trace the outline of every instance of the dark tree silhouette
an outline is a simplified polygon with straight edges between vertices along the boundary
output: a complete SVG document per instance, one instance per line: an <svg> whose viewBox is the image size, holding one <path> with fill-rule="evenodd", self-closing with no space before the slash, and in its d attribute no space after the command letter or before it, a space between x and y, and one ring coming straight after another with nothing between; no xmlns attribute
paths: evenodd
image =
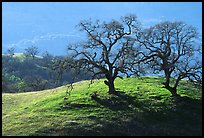
<svg viewBox="0 0 204 138"><path fill-rule="evenodd" d="M26 49L25 50L24 55L27 56L31 56L34 60L35 57L39 52L38 48L34 46L32 46Z"/></svg>
<svg viewBox="0 0 204 138"><path fill-rule="evenodd" d="M165 75L166 80L163 84L165 88L169 90L173 96L178 96L177 91L177 87L181 79L186 78L190 80L202 83L202 65L199 57L195 56L201 56L199 53L199 46L195 44L198 37L197 29L193 27L182 22L170 22L166 21L144 30L136 34L137 41L139 42L141 47L143 48L143 52L140 53L140 62L150 63L148 64L154 71L154 73L158 73L159 71L163 71ZM176 78L176 80L173 86L170 86L171 77Z"/></svg>
<svg viewBox="0 0 204 138"><path fill-rule="evenodd" d="M10 57L13 57L15 51L14 47L12 47L8 49L7 52Z"/></svg>
<svg viewBox="0 0 204 138"><path fill-rule="evenodd" d="M136 16L132 15L121 17L121 21L113 20L109 21L111 22L106 22L100 23L100 21L92 22L91 20L87 20L81 21L79 25L80 29L86 33L88 37L86 42L84 42L77 44L73 44L68 46L69 54L68 58L61 62L61 67L66 68L70 67L80 71L80 69L88 71L94 75L92 79L103 76L107 79L103 82L108 86L110 95L116 92L114 84L115 79L118 77L122 78L122 74L129 76L131 72L132 73L136 72L136 69L132 63L132 57L137 53L137 49L134 45L135 40L133 37L134 32L138 31L139 24L137 20ZM73 62L66 62L71 61Z"/></svg>

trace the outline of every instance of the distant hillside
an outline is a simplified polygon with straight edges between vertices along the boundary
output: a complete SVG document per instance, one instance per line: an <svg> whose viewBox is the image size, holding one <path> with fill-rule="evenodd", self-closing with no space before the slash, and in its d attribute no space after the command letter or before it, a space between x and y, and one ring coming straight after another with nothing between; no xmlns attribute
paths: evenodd
<svg viewBox="0 0 204 138"><path fill-rule="evenodd" d="M21 62L25 60L26 58L30 58L32 57L27 57L23 54L25 53L14 53L13 57L16 58L20 59ZM38 56L35 56L36 58L41 59L44 57L40 56L36 55ZM8 56L8 54L2 54L2 56Z"/></svg>
<svg viewBox="0 0 204 138"><path fill-rule="evenodd" d="M25 55L22 53L14 53L14 57L22 58L23 56L25 59Z"/></svg>
<svg viewBox="0 0 204 138"><path fill-rule="evenodd" d="M183 97L175 99L171 97L171 94L165 89L161 87L161 82L163 82L165 78L155 77L140 77L138 78L132 78L116 79L115 86L119 92L115 95L110 95L107 93L108 89L104 84L103 79L99 80L95 80L93 84L88 87L89 81L83 81L74 83L74 90L66 94L67 86L64 86L54 89L35 92L10 94L11 93L3 93L2 98L2 136L20 136L22 135L27 136L33 135L44 136L65 136L94 135L111 136L115 135L124 136L128 135L133 136L154 135L163 136L174 135L172 136L202 135L202 88L196 88L192 83L182 80L178 88L178 93ZM94 93L98 94L96 98L92 100L91 95Z"/></svg>
<svg viewBox="0 0 204 138"><path fill-rule="evenodd" d="M63 73L61 79L58 74L57 70L53 70L52 71L51 66L53 63L53 59L57 59L59 60L65 57L55 57L50 55L46 57L36 56L34 59L31 57L26 56L22 53L16 53L11 57L7 55L2 55L2 92L17 92L36 91L43 90L53 88L64 85L65 84L73 82L73 70L69 69L68 69ZM83 74L85 75L79 75L81 76L74 81L86 80L84 79L90 79L91 77L89 73Z"/></svg>

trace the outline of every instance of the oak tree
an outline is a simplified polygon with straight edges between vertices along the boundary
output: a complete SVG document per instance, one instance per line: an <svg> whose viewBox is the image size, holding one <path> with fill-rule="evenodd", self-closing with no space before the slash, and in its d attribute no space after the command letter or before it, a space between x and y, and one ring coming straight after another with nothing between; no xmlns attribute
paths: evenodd
<svg viewBox="0 0 204 138"><path fill-rule="evenodd" d="M192 81L201 83L202 77L202 73L201 54L199 53L200 47L196 44L196 40L198 37L198 33L195 27L188 25L183 22L176 22L178 21L172 22L166 21L158 24L154 26L147 28L140 32L136 33L136 38L143 50L140 54L140 62L145 62L153 69L154 73L158 73L163 70L166 80L163 84L163 87L169 90L173 96L178 96L177 87L181 79L187 78ZM174 86L170 86L170 82L172 78L176 79L173 85ZM195 57L199 55L201 57Z"/></svg>
<svg viewBox="0 0 204 138"><path fill-rule="evenodd" d="M136 72L136 69L132 63L132 56L137 53L137 49L134 44L135 44L135 38L133 38L133 34L138 31L139 27L139 23L135 15L123 16L120 20L112 20L109 22L103 22L101 23L98 19L94 22L90 20L84 20L79 23L80 30L86 33L87 37L87 41L81 43L75 44L71 44L68 46L69 54L67 60L73 62L66 62L66 58L62 63L62 67L66 68L70 67L80 71L80 69L88 71L92 73L94 78L101 76L103 76L107 79L103 82L108 86L110 95L116 93L114 82L117 77L122 78L122 74L129 76L135 72Z"/></svg>

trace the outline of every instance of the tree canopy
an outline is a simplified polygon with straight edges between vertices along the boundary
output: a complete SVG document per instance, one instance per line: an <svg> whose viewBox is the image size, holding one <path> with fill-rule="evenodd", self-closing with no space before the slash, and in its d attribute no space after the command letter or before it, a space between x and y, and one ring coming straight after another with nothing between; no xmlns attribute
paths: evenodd
<svg viewBox="0 0 204 138"><path fill-rule="evenodd" d="M109 93L115 93L114 80L118 77L123 78L120 75L124 74L130 77L130 73L134 73L137 72L136 68L132 61L133 57L138 51L134 44L135 44L135 39L133 36L134 32L137 32L139 28L139 23L137 20L137 16L132 15L121 17L120 21L114 20L109 21L111 22L103 22L101 23L98 19L95 23L90 20L84 20L79 23L80 30L85 32L87 35L87 41L76 44L72 44L68 46L69 53L69 60L67 59L64 63L67 61L72 61L72 63L69 62L66 67L76 68L80 68L93 73L93 78L103 75L107 80L103 82L109 87Z"/></svg>
<svg viewBox="0 0 204 138"><path fill-rule="evenodd" d="M139 42L141 47L144 49L141 55L141 61L146 61L150 66L155 74L161 71L164 71L166 82L163 83L165 88L166 88L174 95L179 95L176 93L176 89L180 80L184 78L188 78L190 80L195 80L201 83L202 77L202 66L201 62L198 57L196 57L199 52L199 46L195 42L198 36L198 33L195 27L188 25L183 22L177 22L179 21L172 22L166 21L158 24L149 28L147 28L140 32L136 34L137 41ZM170 86L170 80L172 76L176 81L173 87Z"/></svg>

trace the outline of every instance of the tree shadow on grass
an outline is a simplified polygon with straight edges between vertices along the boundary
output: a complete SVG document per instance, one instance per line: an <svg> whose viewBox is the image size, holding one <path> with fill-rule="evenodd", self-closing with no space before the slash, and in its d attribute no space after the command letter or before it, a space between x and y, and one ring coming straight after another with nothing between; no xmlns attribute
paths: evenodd
<svg viewBox="0 0 204 138"><path fill-rule="evenodd" d="M161 133L168 135L175 135L182 136L180 135L197 136L202 135L202 100L198 99L194 99L189 97L183 96L179 97L169 97L171 100L171 102L159 106L162 107L158 110L154 110L154 107L145 108L143 109L144 113L143 116L145 120L150 126L155 126L151 129L154 131L158 131Z"/></svg>
<svg viewBox="0 0 204 138"><path fill-rule="evenodd" d="M101 97L96 97L94 100L100 104L114 111L122 110L127 111L133 109L132 111L135 112L135 117L138 114L136 110L134 110L135 107L139 108L143 111L141 118L133 117L129 123L124 124L128 131L132 131L133 136L139 134L144 135L175 135L180 136L189 135L202 135L202 100L198 99L194 99L189 97L184 96L178 97L168 97L170 101L168 102L163 102L154 104L150 103L158 100L158 98L154 99L140 101L137 97L128 95L123 92L118 92L111 97L106 99L99 98ZM129 125L133 127L134 129L139 128L144 131L140 133L138 132L134 133L133 130L129 129ZM142 121L143 125L141 128L136 125L138 121ZM133 124L130 122L134 122Z"/></svg>
<svg viewBox="0 0 204 138"><path fill-rule="evenodd" d="M149 98L140 100L141 97L135 95L131 96L126 93L121 91L117 91L116 93L111 95L107 97L103 97L99 95L93 98L98 104L76 104L72 103L67 105L67 108L89 108L102 106L110 109L114 111L122 111L126 117L122 118L111 118L107 119L102 117L93 116L87 117L97 123L96 128L88 129L93 126L86 126L78 128L70 128L70 131L62 130L61 135L122 135L144 135L167 136L165 135L174 136L185 136L202 135L202 100L198 99L194 99L186 96L176 97L166 97L165 101L162 96L156 96ZM137 112L136 108L139 108L141 112Z"/></svg>
<svg viewBox="0 0 204 138"><path fill-rule="evenodd" d="M101 105L108 108L112 110L128 110L134 106L135 106L139 105L138 101L135 100L138 98L129 95L124 92L120 91L116 91L116 93L111 95L110 97L106 98L100 98L99 96L92 98L94 100Z"/></svg>
<svg viewBox="0 0 204 138"><path fill-rule="evenodd" d="M190 97L186 96L181 96L177 97L173 97L174 101L175 99L175 104L179 104L180 103L193 105L202 104L202 100L200 99L194 99Z"/></svg>
<svg viewBox="0 0 204 138"><path fill-rule="evenodd" d="M51 135L74 136L197 136L202 135L202 111L201 100L194 99L187 97L178 97L176 98L172 97L168 97L173 101L170 105L168 101L168 103L158 106L163 107L159 110L154 110L154 105L148 107L148 100L144 102L139 101L136 96L131 96L123 92L118 92L111 96L106 98L103 98L99 96L95 96L94 100L101 105L117 112L111 113L115 117L111 118L102 116L92 116L94 115L87 116L87 119L92 120L93 124L86 124L78 122L74 123L70 122L66 124L66 127L58 129L59 128L44 128L32 135L40 134L41 135ZM71 104L70 107L75 108L98 107L98 105L78 104ZM144 111L138 116L139 112L129 109L133 109L134 107L138 107ZM118 113L119 109L125 112ZM158 97L155 97L155 100L158 100ZM125 113L123 117L122 113Z"/></svg>
<svg viewBox="0 0 204 138"><path fill-rule="evenodd" d="M146 102L141 108L144 112L151 113L151 116L155 114L156 115L161 117L167 115L169 114L167 113L173 113L182 114L191 115L191 113L197 113L198 115L202 113L202 100L200 99L195 99L185 96L180 96L178 97L170 97L167 99L165 100L169 100L169 101L165 103L165 102L158 104L154 104L156 105L150 104L151 105L147 106ZM158 110L154 110L154 107L159 107Z"/></svg>
<svg viewBox="0 0 204 138"><path fill-rule="evenodd" d="M192 112L201 113L202 109L202 99L195 99L185 96L181 96L179 97L174 97L173 99L173 103L175 106L175 111L179 111L184 110L187 112L189 112L190 115Z"/></svg>

